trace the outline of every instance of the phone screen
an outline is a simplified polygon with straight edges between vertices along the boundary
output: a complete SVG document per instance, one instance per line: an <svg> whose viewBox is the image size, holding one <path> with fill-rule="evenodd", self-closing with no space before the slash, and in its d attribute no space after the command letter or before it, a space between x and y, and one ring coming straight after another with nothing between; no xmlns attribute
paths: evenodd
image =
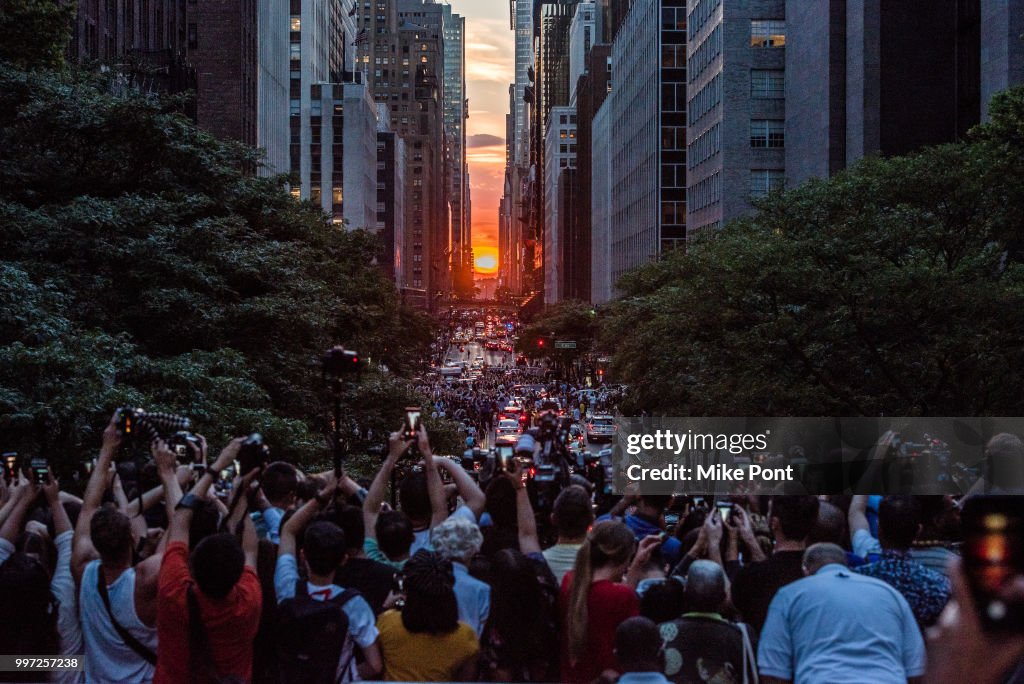
<svg viewBox="0 0 1024 684"><path fill-rule="evenodd" d="M17 478L17 466L18 454L13 452L3 454L5 475L8 481L12 481Z"/></svg>
<svg viewBox="0 0 1024 684"><path fill-rule="evenodd" d="M406 434L406 438L410 439L414 439L419 428L420 424L421 409L418 407L406 408L406 424L405 428Z"/></svg>
<svg viewBox="0 0 1024 684"><path fill-rule="evenodd" d="M35 484L40 485L44 485L49 483L48 462L46 459L32 459L31 464L31 468L33 475Z"/></svg>
<svg viewBox="0 0 1024 684"><path fill-rule="evenodd" d="M499 468L502 470L509 471L513 470L512 460L514 457L514 448L510 445L502 445L498 447L497 453L499 464Z"/></svg>
<svg viewBox="0 0 1024 684"><path fill-rule="evenodd" d="M716 507L719 513L720 518L723 523L727 523L730 518L732 508L732 504L729 502L717 502Z"/></svg>
<svg viewBox="0 0 1024 684"><path fill-rule="evenodd" d="M1009 602L1000 595L1018 576L1024 575L1024 501L1012 496L971 497L965 505L962 516L965 542L963 546L963 567L976 602L980 620L989 629L1024 632L1024 601Z"/></svg>

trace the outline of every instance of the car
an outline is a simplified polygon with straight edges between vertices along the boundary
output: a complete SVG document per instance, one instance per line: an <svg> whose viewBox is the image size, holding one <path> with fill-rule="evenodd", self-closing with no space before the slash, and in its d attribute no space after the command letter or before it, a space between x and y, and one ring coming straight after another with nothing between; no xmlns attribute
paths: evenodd
<svg viewBox="0 0 1024 684"><path fill-rule="evenodd" d="M594 415L586 427L586 434L588 442L592 443L600 441L612 441L617 431L617 427L613 416L605 414Z"/></svg>
<svg viewBox="0 0 1024 684"><path fill-rule="evenodd" d="M518 420L511 418L507 418L505 419L499 420L496 429L496 438L518 435L520 431L520 424Z"/></svg>
<svg viewBox="0 0 1024 684"><path fill-rule="evenodd" d="M458 377L462 375L463 369L461 365L455 362L450 362L438 370L441 376L446 377Z"/></svg>

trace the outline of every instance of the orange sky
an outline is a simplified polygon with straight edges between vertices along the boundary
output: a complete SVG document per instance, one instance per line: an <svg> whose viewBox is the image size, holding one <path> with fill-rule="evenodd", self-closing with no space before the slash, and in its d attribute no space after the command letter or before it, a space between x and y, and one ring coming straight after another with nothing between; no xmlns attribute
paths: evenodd
<svg viewBox="0 0 1024 684"><path fill-rule="evenodd" d="M453 10L466 17L466 75L470 112L467 129L467 158L470 169L470 184L472 196L472 231L474 247L497 246L498 207L503 189L505 154L505 116L508 109L508 88L514 77L514 35L510 29L508 0L450 0Z"/></svg>

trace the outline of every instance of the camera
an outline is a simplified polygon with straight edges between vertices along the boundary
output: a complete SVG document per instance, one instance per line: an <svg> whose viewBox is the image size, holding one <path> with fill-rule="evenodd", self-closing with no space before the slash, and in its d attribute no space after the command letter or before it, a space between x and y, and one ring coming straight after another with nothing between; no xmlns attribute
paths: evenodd
<svg viewBox="0 0 1024 684"><path fill-rule="evenodd" d="M178 431L167 440L168 448L174 453L178 461L182 463L186 463L190 461L195 461L201 454L201 446L198 438L190 432L186 431Z"/></svg>
<svg viewBox="0 0 1024 684"><path fill-rule="evenodd" d="M238 463L239 467L238 473L243 476L258 468L265 466L269 460L270 452L269 448L265 443L261 434L257 433L252 433L242 444L239 451Z"/></svg>
<svg viewBox="0 0 1024 684"><path fill-rule="evenodd" d="M188 418L169 413L159 412L150 413L141 408L131 407L124 407L117 410L117 428L127 444L138 441L146 445L156 439L168 436L181 431L188 431L191 427L191 422Z"/></svg>
<svg viewBox="0 0 1024 684"><path fill-rule="evenodd" d="M338 377L345 375L357 373L362 367L362 362L357 352L350 350L346 350L341 346L335 346L324 353L321 363L322 371L325 376Z"/></svg>
<svg viewBox="0 0 1024 684"><path fill-rule="evenodd" d="M32 458L30 462L30 468L33 478L35 485L45 485L49 484L49 467L48 460L44 458Z"/></svg>

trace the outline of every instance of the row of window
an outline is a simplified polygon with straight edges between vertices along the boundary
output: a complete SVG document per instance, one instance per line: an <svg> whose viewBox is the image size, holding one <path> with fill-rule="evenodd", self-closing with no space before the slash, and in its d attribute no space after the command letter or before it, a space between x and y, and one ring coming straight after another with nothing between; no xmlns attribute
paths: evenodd
<svg viewBox="0 0 1024 684"><path fill-rule="evenodd" d="M689 168L693 169L719 153L721 149L721 139L720 135L721 127L720 123L716 123L698 136L688 148L688 155Z"/></svg>
<svg viewBox="0 0 1024 684"><path fill-rule="evenodd" d="M687 188L687 201L689 206L694 210L699 210L717 203L721 200L721 173L717 172L712 175Z"/></svg>
<svg viewBox="0 0 1024 684"><path fill-rule="evenodd" d="M687 67L691 83L722 53L723 45L723 29L720 23L712 31L690 55Z"/></svg>
<svg viewBox="0 0 1024 684"><path fill-rule="evenodd" d="M721 102L722 94L722 82L721 73L714 76L694 97L690 99L689 104L688 121L690 126L692 126Z"/></svg>
<svg viewBox="0 0 1024 684"><path fill-rule="evenodd" d="M715 11L721 4L721 0L697 0L689 14L687 21L688 27L688 38L692 41L694 36L698 33L713 15Z"/></svg>

